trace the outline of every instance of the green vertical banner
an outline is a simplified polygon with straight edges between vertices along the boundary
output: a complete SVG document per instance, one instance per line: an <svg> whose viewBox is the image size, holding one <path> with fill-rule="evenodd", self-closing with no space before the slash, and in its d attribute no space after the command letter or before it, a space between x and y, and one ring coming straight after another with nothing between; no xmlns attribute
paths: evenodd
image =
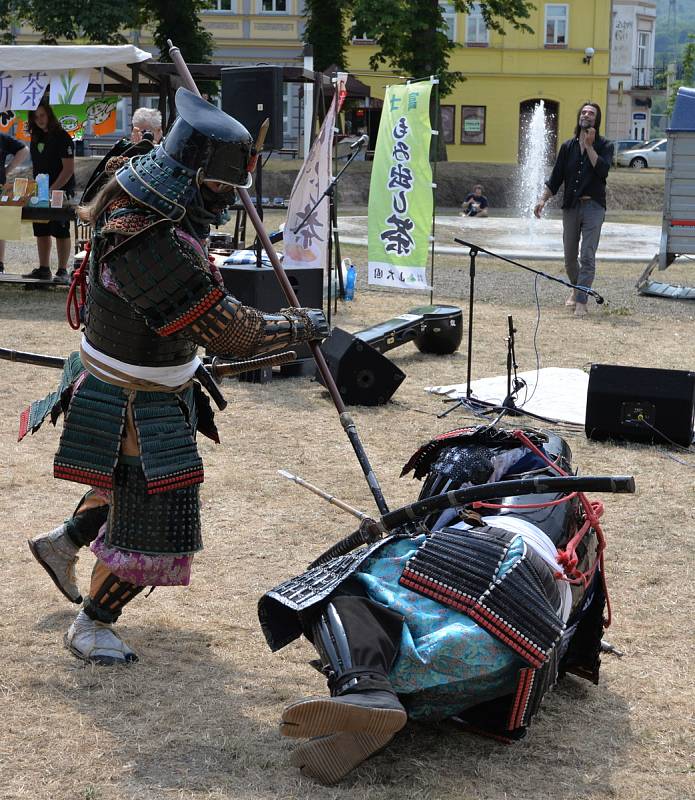
<svg viewBox="0 0 695 800"><path fill-rule="evenodd" d="M429 157L432 129L429 110L432 81L426 81L387 87L375 151L371 178L368 211L368 240L369 284L422 290L428 288L426 274L432 228L433 200L432 171Z"/></svg>

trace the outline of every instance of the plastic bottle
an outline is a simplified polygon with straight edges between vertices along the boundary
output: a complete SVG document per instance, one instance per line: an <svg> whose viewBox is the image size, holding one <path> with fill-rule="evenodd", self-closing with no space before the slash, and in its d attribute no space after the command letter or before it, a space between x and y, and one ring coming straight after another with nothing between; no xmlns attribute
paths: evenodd
<svg viewBox="0 0 695 800"><path fill-rule="evenodd" d="M38 202L48 204L49 198L49 174L41 173L36 176L37 192Z"/></svg>
<svg viewBox="0 0 695 800"><path fill-rule="evenodd" d="M354 298L356 278L356 270L354 265L349 264L345 281L345 301L352 301Z"/></svg>

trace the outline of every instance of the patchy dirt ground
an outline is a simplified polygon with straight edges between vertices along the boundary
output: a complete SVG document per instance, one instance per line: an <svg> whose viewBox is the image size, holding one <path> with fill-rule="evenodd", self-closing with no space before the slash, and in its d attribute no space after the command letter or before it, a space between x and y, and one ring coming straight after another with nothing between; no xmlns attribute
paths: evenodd
<svg viewBox="0 0 695 800"><path fill-rule="evenodd" d="M206 549L195 560L193 584L187 589L160 589L131 603L118 626L142 659L130 669L83 668L62 646L61 639L76 610L61 597L28 552L26 538L52 528L71 513L81 487L51 478L51 464L59 433L49 425L21 444L16 443L17 417L26 403L54 388L55 371L1 362L0 400L5 557L0 592L1 674L0 798L8 800L113 800L319 798L386 800L451 798L679 800L692 795L692 636L693 598L690 585L694 471L671 458L695 459L660 447L590 442L579 429L566 432L581 473L635 474L636 496L606 496L607 569L615 619L607 638L625 652L625 658L605 657L599 687L569 677L550 694L525 740L509 747L440 726L409 725L387 749L334 788L325 789L301 778L286 762L293 743L278 736L277 725L282 706L298 697L325 692L322 678L305 663L315 654L304 641L271 655L256 621L255 604L263 591L300 570L322 550L353 527L350 518L276 475L278 467L288 469L371 512L371 496L325 392L308 378L277 380L265 385L225 383L230 408L218 418L223 444L200 443L207 470L202 495ZM543 366L582 367L594 362L691 369L695 360L692 306L665 301L618 303L576 322L563 307L561 287L540 292L541 321L537 342ZM419 486L396 476L417 444L469 418L456 412L445 421L436 419L443 403L423 393L425 384L461 382L466 372L465 342L460 352L444 357L427 356L408 344L388 354L408 377L387 407L352 409L359 430L391 508L413 499ZM476 313L473 378L504 372L506 315L512 313L518 329L517 356L521 369L533 369L536 308L532 290L495 292L517 278L508 270L486 266ZM25 292L3 286L0 290L2 346L61 355L76 347L77 335L64 323L64 292ZM341 304L333 323L355 331L427 301L427 297L361 290L352 304ZM635 266L610 267L616 291L632 297ZM465 271L436 300L462 304L466 296ZM93 558L85 552L78 569L85 586Z"/></svg>

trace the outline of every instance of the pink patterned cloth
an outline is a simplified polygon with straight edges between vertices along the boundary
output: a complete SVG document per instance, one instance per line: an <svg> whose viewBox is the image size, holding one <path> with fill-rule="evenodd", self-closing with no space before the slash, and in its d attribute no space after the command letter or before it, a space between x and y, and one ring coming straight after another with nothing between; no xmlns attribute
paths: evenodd
<svg viewBox="0 0 695 800"><path fill-rule="evenodd" d="M105 541L106 523L101 529L97 538L91 545L91 550L100 561L106 565L113 574L122 579L138 586L162 586L189 585L193 555L150 555L142 553L122 550L108 545Z"/></svg>

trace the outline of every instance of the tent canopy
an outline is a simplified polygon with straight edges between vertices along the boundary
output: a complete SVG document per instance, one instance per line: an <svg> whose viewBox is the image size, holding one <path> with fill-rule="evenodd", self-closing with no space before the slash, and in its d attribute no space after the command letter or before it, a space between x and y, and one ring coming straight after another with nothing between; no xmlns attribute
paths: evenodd
<svg viewBox="0 0 695 800"><path fill-rule="evenodd" d="M125 93L130 92L133 79L132 67L151 60L153 55L132 45L10 45L0 47L0 71L10 73L34 71L49 72L64 72L69 69L91 69L89 80L89 92L94 93L99 91Z"/></svg>
<svg viewBox="0 0 695 800"><path fill-rule="evenodd" d="M112 67L145 61L152 58L151 54L132 45L12 45L0 46L0 69L7 72L18 71L63 71L67 69L80 69L105 67Z"/></svg>

